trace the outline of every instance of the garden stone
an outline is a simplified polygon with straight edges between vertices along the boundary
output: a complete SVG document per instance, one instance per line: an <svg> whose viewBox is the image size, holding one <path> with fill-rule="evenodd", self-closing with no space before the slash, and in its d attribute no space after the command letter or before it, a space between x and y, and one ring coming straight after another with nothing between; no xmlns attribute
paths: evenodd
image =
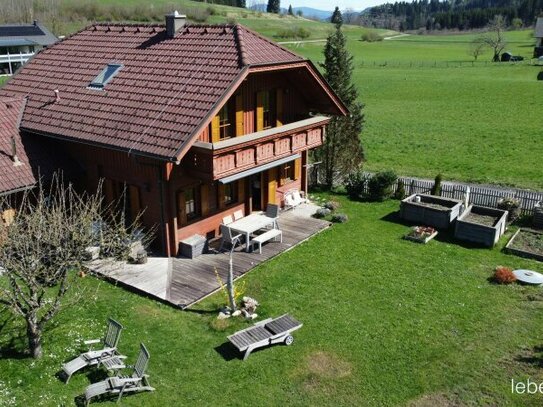
<svg viewBox="0 0 543 407"><path fill-rule="evenodd" d="M232 315L232 316L236 317L240 316L242 312L240 311L242 310L237 310L233 312Z"/></svg>
<svg viewBox="0 0 543 407"><path fill-rule="evenodd" d="M232 316L229 314L227 314L223 312L219 312L219 314L217 318L221 320L224 319L230 318Z"/></svg>

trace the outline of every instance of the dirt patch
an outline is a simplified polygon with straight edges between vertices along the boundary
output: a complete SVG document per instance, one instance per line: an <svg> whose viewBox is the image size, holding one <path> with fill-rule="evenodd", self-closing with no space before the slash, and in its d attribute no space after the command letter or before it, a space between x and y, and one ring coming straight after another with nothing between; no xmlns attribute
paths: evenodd
<svg viewBox="0 0 543 407"><path fill-rule="evenodd" d="M474 223L486 226L492 227L496 224L497 220L498 219L494 216L484 215L471 212L462 220L464 220L468 222Z"/></svg>
<svg viewBox="0 0 543 407"><path fill-rule="evenodd" d="M540 255L543 255L543 233L539 233L534 231L524 230L520 230L519 232L511 244L511 248L517 249L533 253Z"/></svg>
<svg viewBox="0 0 543 407"><path fill-rule="evenodd" d="M352 367L350 363L340 358L336 355L322 351L318 351L307 356L307 370L316 377L327 378L342 378L351 375Z"/></svg>
<svg viewBox="0 0 543 407"><path fill-rule="evenodd" d="M457 400L457 396L452 396L441 393L436 393L434 394L428 394L424 395L419 398L408 403L406 407L462 407L466 405Z"/></svg>

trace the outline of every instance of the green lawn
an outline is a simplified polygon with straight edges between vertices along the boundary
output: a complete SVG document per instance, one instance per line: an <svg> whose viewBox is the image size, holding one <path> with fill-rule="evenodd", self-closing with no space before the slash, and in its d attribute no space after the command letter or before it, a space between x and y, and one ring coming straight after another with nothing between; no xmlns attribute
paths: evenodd
<svg viewBox="0 0 543 407"><path fill-rule="evenodd" d="M368 43L351 39L347 45L354 57L355 70L353 77L365 106L366 126L361 138L366 149L368 170L395 169L399 174L432 178L441 171L447 179L503 184L542 189L543 179L538 169L543 150L540 135L542 122L538 108L543 104L543 82L535 80L541 68L524 63L515 65L491 63L489 52L481 56L475 64L466 51L474 34L442 36L407 36L396 40ZM528 58L532 53L533 41L530 30L507 33L509 45L506 49ZM316 62L323 60L321 44L306 44L291 48Z"/></svg>
<svg viewBox="0 0 543 407"><path fill-rule="evenodd" d="M379 204L353 203L339 197L350 222L331 228L298 247L259 267L247 276L248 294L256 297L262 304L258 311L262 318L290 312L305 324L295 335L295 343L289 348L279 346L254 353L245 363L238 359L225 360L216 349L225 343L226 336L247 324L240 321L222 331L214 326L215 310L221 299L217 294L190 311L183 312L90 277L80 281L87 290L88 301L70 307L57 317L46 332L43 360L35 361L20 356L22 328L19 322L10 320L5 310L0 313L0 406L33 405L47 406L70 405L89 383L102 377L99 373L76 374L67 386L54 376L63 361L76 355L80 339L96 337L102 334L107 316L115 317L125 325L119 348L134 359L139 341L145 342L151 353L149 372L157 392L124 398L123 405L207 405L308 406L355 405L359 406L442 405L448 400L467 405L541 405L542 396L512 396L510 379L543 382L541 346L543 339L543 295L540 288L493 285L486 280L497 265L543 270L541 263L506 255L500 251L506 238L493 250L473 248L455 243L448 236L440 236L425 246L401 240L408 228L396 221L397 200ZM96 405L114 405L108 402Z"/></svg>

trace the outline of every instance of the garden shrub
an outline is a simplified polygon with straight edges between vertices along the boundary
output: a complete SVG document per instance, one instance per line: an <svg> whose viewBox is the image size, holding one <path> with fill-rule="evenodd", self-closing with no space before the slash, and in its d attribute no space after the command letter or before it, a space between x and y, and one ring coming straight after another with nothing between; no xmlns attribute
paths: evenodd
<svg viewBox="0 0 543 407"><path fill-rule="evenodd" d="M501 284L510 284L516 281L516 278L511 268L502 266L498 266L495 270L493 277L493 279L496 283Z"/></svg>
<svg viewBox="0 0 543 407"><path fill-rule="evenodd" d="M507 223L511 223L515 221L519 218L520 214L520 201L512 197L506 197L499 200L497 206L500 209L509 211L507 221Z"/></svg>
<svg viewBox="0 0 543 407"><path fill-rule="evenodd" d="M294 27L290 28L286 28L279 31L278 30L277 34L274 36L282 39L305 39L309 37L311 33L310 31L302 27Z"/></svg>
<svg viewBox="0 0 543 407"><path fill-rule="evenodd" d="M406 196L405 186L403 181L402 179L398 179L397 186L397 188L395 192L393 197L396 199L401 200L403 200Z"/></svg>
<svg viewBox="0 0 543 407"><path fill-rule="evenodd" d="M374 31L367 31L362 35L361 40L367 42L374 42L381 41L384 39L379 34Z"/></svg>
<svg viewBox="0 0 543 407"><path fill-rule="evenodd" d="M338 209L340 206L339 202L335 201L329 201L324 204L324 208L326 208L330 210L330 211L334 211Z"/></svg>
<svg viewBox="0 0 543 407"><path fill-rule="evenodd" d="M344 223L348 221L348 218L346 214L334 214L331 219L333 223Z"/></svg>
<svg viewBox="0 0 543 407"><path fill-rule="evenodd" d="M368 199L372 201L383 201L391 197L393 190L392 188L397 179L396 173L390 170L377 173L372 177L368 181Z"/></svg>
<svg viewBox="0 0 543 407"><path fill-rule="evenodd" d="M432 187L431 191L431 195L437 196L441 196L441 192L442 188L441 183L442 185L442 174L438 174L435 178L433 187Z"/></svg>
<svg viewBox="0 0 543 407"><path fill-rule="evenodd" d="M346 192L350 199L354 200L361 199L364 194L366 184L368 179L361 169L350 174L347 178L345 185Z"/></svg>
<svg viewBox="0 0 543 407"><path fill-rule="evenodd" d="M316 218L323 218L327 216L331 213L330 209L326 208L319 208L315 213L313 216Z"/></svg>

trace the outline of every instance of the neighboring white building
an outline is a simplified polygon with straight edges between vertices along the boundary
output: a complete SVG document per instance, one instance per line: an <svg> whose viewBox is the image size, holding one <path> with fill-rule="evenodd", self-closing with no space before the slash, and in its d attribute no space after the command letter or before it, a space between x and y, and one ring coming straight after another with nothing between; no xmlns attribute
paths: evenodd
<svg viewBox="0 0 543 407"><path fill-rule="evenodd" d="M31 24L0 25L0 75L5 74L11 75L39 50L58 41L58 39L45 27L36 21Z"/></svg>

